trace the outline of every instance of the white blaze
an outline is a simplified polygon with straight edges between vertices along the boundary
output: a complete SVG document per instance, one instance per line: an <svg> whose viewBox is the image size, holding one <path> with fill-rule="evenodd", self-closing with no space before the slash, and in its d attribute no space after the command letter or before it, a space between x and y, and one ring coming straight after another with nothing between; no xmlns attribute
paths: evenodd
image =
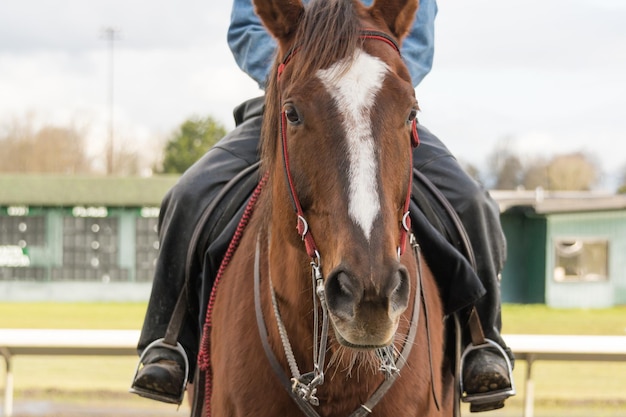
<svg viewBox="0 0 626 417"><path fill-rule="evenodd" d="M381 87L388 69L387 65L379 59L368 54L361 50L356 50L352 63L340 62L327 69L318 71L317 75L335 101L337 108L343 117L342 124L347 140L349 164L349 213L351 217L363 230L365 236L369 241L374 220L380 211L380 200L377 183L377 163L370 116L370 112L376 96Z"/></svg>

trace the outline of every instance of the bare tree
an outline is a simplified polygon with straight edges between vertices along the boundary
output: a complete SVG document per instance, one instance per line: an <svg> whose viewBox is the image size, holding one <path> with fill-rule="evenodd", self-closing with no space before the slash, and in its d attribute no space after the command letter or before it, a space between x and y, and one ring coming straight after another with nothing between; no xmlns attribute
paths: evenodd
<svg viewBox="0 0 626 417"><path fill-rule="evenodd" d="M531 157L521 158L513 150L511 137L506 137L498 141L491 153L486 158L488 169L488 187L499 189L514 189L518 188L533 189L541 187L547 190L590 190L600 181L601 173L596 157L590 153L577 152L553 156L550 160L542 157ZM626 190L626 168L625 170L624 188Z"/></svg>
<svg viewBox="0 0 626 417"><path fill-rule="evenodd" d="M87 173L91 171L91 165L85 150L84 131L74 126L68 127L59 127L48 125L36 129L32 117L27 117L22 121L16 120L3 129L4 133L0 137L0 145L3 150L0 154L0 172L29 173L62 173L66 174Z"/></svg>
<svg viewBox="0 0 626 417"><path fill-rule="evenodd" d="M595 163L592 156L579 152L555 156L548 165L547 169L548 185L547 189L556 190L590 190L598 181L600 177L600 172L597 163Z"/></svg>
<svg viewBox="0 0 626 417"><path fill-rule="evenodd" d="M534 157L526 161L525 164L523 179L522 184L525 189L535 189L539 187L545 189L549 189L548 172L548 162L545 158L539 157Z"/></svg>
<svg viewBox="0 0 626 417"><path fill-rule="evenodd" d="M34 142L30 170L32 172L61 173L67 174L88 173L91 167L90 162L86 154L83 134L74 128L48 126L39 130L34 138Z"/></svg>
<svg viewBox="0 0 626 417"><path fill-rule="evenodd" d="M507 190L515 189L520 186L523 175L523 167L519 158L515 155L508 155L502 162L495 186L496 189Z"/></svg>
<svg viewBox="0 0 626 417"><path fill-rule="evenodd" d="M491 188L500 189L516 189L521 185L523 176L523 168L521 160L512 149L512 137L504 137L498 141L494 149L487 157L487 164L489 168L491 180L489 184Z"/></svg>

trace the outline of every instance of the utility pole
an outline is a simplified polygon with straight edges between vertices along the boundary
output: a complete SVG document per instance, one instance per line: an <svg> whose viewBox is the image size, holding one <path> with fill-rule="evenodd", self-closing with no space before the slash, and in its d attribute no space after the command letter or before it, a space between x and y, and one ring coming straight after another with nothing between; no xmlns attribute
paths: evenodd
<svg viewBox="0 0 626 417"><path fill-rule="evenodd" d="M114 138L114 45L115 41L118 37L120 30L113 27L105 27L102 32L109 45L109 100L109 136L106 155L106 167L107 175L112 175L114 172L114 157L115 153Z"/></svg>

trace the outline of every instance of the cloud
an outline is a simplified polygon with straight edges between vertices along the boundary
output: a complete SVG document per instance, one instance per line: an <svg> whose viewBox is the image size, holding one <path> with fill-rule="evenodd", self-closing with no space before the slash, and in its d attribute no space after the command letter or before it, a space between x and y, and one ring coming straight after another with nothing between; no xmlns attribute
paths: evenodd
<svg viewBox="0 0 626 417"><path fill-rule="evenodd" d="M139 49L152 48L176 48L225 41L230 6L230 2L190 0L180 0L175 2L163 0L146 1L106 0L21 0L0 2L0 51L25 54L35 51L50 50L62 50L73 53L79 53L83 51L105 46L102 30L106 27L114 27L120 31L119 42L124 44L129 48Z"/></svg>
<svg viewBox="0 0 626 417"><path fill-rule="evenodd" d="M3 92L0 102L3 118L31 110L55 118L67 119L69 114L108 113L109 59L106 41L100 35L103 27L112 26L120 29L120 37L115 43L114 86L116 112L137 124L159 131L172 129L192 113L212 113L232 128L232 107L247 97L258 94L255 85L237 69L225 41L230 9L230 3L187 0L176 2L167 1L73 0L23 0L19 2L0 2L0 88Z"/></svg>
<svg viewBox="0 0 626 417"><path fill-rule="evenodd" d="M530 0L523 2L495 2L491 0L440 0L436 29L435 67L416 91L422 108L420 120L448 145L454 154L481 167L488 153L502 137L515 137L522 152L530 153L538 149L568 152L582 149L597 153L605 168L615 170L626 162L626 118L622 117L626 102L626 3L622 0ZM261 94L255 84L238 69L225 42L232 2L208 0L132 0L0 0L0 123L30 111L47 120L62 122L80 119L92 125L93 143L104 143L107 136L109 77L107 43L101 32L105 26L120 29L119 39L115 41L115 123L121 135L146 142L165 135L191 115L212 115L232 129L232 108L243 100Z"/></svg>
<svg viewBox="0 0 626 417"><path fill-rule="evenodd" d="M613 64L626 65L626 54L616 52L626 44L626 32L623 25L626 20L626 3L616 0L593 1L589 0L558 1L532 0L521 2L496 2L489 0L466 1L462 0L450 0L439 4L440 12L437 19L437 41L442 47L436 50L438 66L458 65L495 68L517 68L564 69L602 67Z"/></svg>

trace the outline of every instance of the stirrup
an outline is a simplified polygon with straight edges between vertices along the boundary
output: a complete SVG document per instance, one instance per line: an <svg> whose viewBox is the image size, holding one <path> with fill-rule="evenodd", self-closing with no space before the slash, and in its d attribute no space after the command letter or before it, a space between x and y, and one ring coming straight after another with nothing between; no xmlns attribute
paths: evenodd
<svg viewBox="0 0 626 417"><path fill-rule="evenodd" d="M180 405L183 400L186 387L188 381L189 369L189 362L186 353L181 344L177 342L176 346L166 343L163 337L149 344L144 350L138 362L129 392L150 399L168 403ZM147 353L152 348L157 348L157 347L171 350L178 353L183 358L185 367L183 384L180 391L180 395L170 395L149 390L142 387L135 386L135 382L144 360Z"/></svg>
<svg viewBox="0 0 626 417"><path fill-rule="evenodd" d="M463 402L478 406L493 403L505 402L503 401L510 397L516 395L516 392L514 384L512 367L510 359L502 347L492 340L485 338L485 343L478 345L471 344L466 347L460 359L460 369L462 372L466 356L473 351L483 349L494 348L505 360L507 367L508 377L510 382L510 386L499 390L482 393L477 393L469 394L465 393L464 386L463 375L460 376L460 390L462 403Z"/></svg>

